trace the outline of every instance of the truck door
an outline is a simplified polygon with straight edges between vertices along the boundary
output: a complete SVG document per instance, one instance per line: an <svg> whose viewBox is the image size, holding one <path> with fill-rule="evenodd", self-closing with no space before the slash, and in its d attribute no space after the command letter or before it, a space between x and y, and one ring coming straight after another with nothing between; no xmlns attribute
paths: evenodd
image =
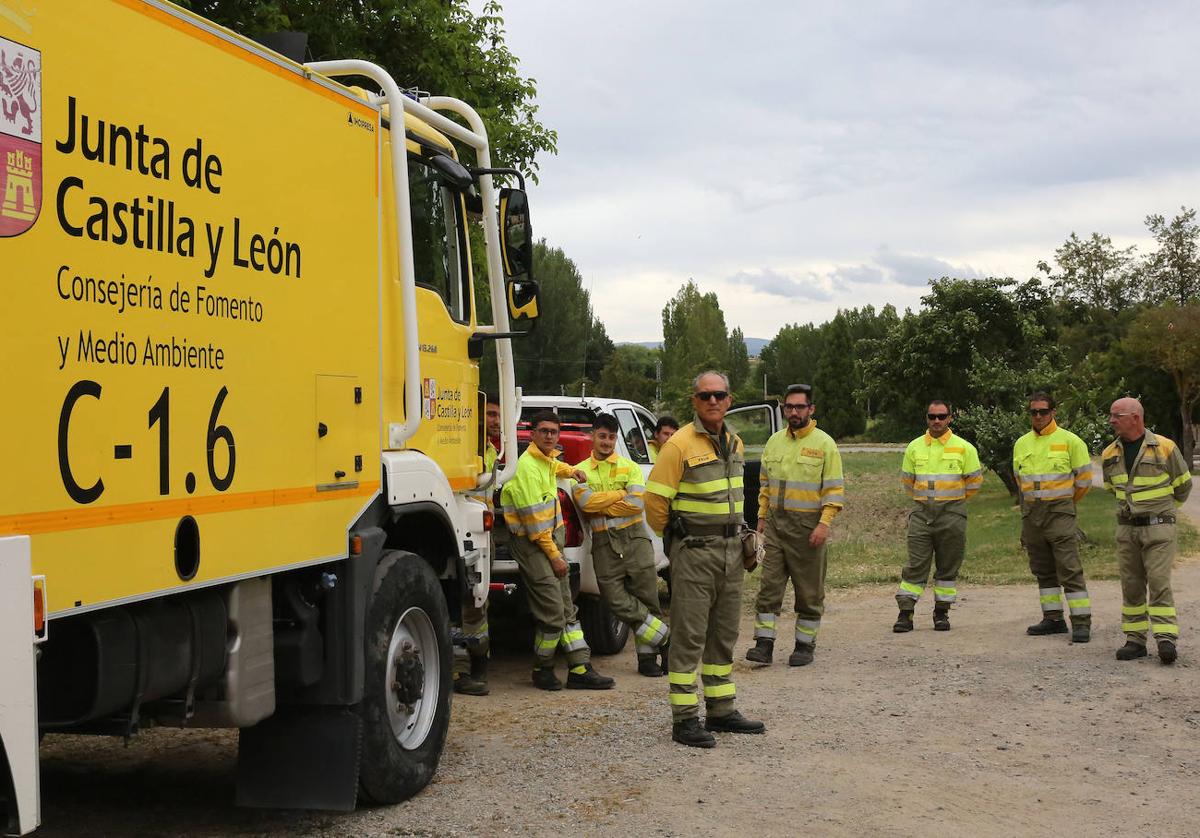
<svg viewBox="0 0 1200 838"><path fill-rule="evenodd" d="M745 449L744 497L745 495L744 511L746 523L752 527L757 526L758 514L758 491L762 452L769 437L783 426L778 402L771 400L743 405L730 410L725 417L726 424L742 438Z"/></svg>

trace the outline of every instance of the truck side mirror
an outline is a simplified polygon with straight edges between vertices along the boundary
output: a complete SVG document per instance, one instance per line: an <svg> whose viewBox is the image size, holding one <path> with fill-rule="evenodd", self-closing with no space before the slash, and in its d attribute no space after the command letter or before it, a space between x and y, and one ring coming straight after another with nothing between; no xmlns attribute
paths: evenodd
<svg viewBox="0 0 1200 838"><path fill-rule="evenodd" d="M510 279L506 282L507 298L510 320L535 320L539 315L540 288L537 282L531 279Z"/></svg>
<svg viewBox="0 0 1200 838"><path fill-rule="evenodd" d="M503 188L500 192L500 221L501 235L500 239L502 262L505 275L510 278L522 275L532 281L532 259L533 243L529 218L528 200L525 192L519 189ZM510 292L510 307L512 298Z"/></svg>

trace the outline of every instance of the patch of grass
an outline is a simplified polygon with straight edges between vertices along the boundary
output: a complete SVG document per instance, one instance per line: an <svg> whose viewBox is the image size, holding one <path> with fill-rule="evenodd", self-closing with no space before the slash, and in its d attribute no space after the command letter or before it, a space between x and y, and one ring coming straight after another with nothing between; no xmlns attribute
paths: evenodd
<svg viewBox="0 0 1200 838"><path fill-rule="evenodd" d="M846 507L833 523L834 536L828 552L828 587L846 587L871 583L899 583L900 570L907 557L906 522L912 503L903 492L898 479L902 453L846 453L842 454L846 480ZM1026 554L1020 544L1020 514L1001 482L993 473L985 473L984 486L969 503L967 550L960 579L967 584L1033 584ZM1118 577L1115 537L1115 499L1097 486L1084 498L1079 507L1078 524L1088 539L1081 547L1081 557L1087 579L1114 579ZM1191 524L1180 522L1180 556L1187 556L1200 549L1200 536ZM747 585L750 596L757 590L757 571Z"/></svg>

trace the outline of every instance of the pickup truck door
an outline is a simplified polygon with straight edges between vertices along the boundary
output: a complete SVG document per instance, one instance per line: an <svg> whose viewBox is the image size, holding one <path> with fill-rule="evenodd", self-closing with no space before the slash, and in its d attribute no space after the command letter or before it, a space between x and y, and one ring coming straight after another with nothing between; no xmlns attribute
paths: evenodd
<svg viewBox="0 0 1200 838"><path fill-rule="evenodd" d="M621 406L613 408L613 413L616 417L621 430L618 449L622 454L638 464L647 480L653 465L650 459L648 443L652 435L655 422L648 413L635 409L631 406ZM654 545L656 568L663 569L668 563L660 538L651 532L651 539Z"/></svg>
<svg viewBox="0 0 1200 838"><path fill-rule="evenodd" d="M770 400L738 406L730 410L725 417L726 424L742 438L745 450L744 495L744 514L747 526L757 527L759 479L761 468L761 456L766 443L770 436L784 426L778 401Z"/></svg>

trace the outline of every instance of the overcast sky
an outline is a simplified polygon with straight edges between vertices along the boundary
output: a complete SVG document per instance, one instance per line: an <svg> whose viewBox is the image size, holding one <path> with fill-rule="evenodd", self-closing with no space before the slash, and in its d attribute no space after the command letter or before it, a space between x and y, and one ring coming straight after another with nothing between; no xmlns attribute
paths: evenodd
<svg viewBox="0 0 1200 838"><path fill-rule="evenodd" d="M559 155L541 157L541 184L531 189L533 229L576 261L610 336L618 342L661 339L661 309L688 278L718 294L730 328L740 325L748 337L771 338L784 323L826 321L841 307L891 303L916 308L930 275L1030 277L1071 232L1111 234L1116 244L1148 246L1143 217L1200 204L1200 47L1200 4L1192 2L1017 2L757 3L504 0L507 42L537 86L541 121L559 132Z"/></svg>

